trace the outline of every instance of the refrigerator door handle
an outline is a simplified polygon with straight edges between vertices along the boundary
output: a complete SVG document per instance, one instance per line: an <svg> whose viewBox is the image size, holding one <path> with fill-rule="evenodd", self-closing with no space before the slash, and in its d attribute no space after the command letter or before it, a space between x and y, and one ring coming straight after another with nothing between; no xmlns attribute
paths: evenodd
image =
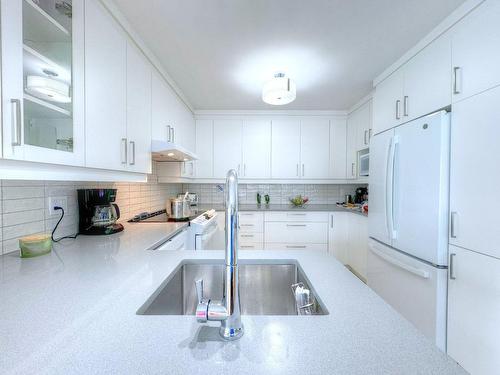
<svg viewBox="0 0 500 375"><path fill-rule="evenodd" d="M385 215L386 227L389 237L392 230L389 218L389 212L392 210L390 205L391 203L391 199L392 193L389 186L392 186L390 175L390 169L392 149L392 139L391 137L387 150L386 170L385 183L385 192L386 196L385 203Z"/></svg>
<svg viewBox="0 0 500 375"><path fill-rule="evenodd" d="M395 135L391 140L389 147L387 164L386 181L386 223L388 231L389 236L391 239L395 239L394 224L394 184L394 167L395 149L397 141L397 137Z"/></svg>
<svg viewBox="0 0 500 375"><path fill-rule="evenodd" d="M409 265L394 258L382 251L378 249L374 244L370 244L369 247L372 252L379 257L389 263L395 266L411 273L422 278L427 279L430 277L429 272L423 269L420 269Z"/></svg>
<svg viewBox="0 0 500 375"><path fill-rule="evenodd" d="M397 239L398 232L397 228L397 224L395 218L395 207L394 203L395 199L394 198L399 196L399 186L398 181L395 177L396 175L395 171L398 166L398 161L397 157L400 149L399 137L397 135L393 137L392 158L392 168L391 175L392 185L391 192L392 190L391 201L391 209L392 207L391 216L391 228L392 226L391 237L393 239Z"/></svg>

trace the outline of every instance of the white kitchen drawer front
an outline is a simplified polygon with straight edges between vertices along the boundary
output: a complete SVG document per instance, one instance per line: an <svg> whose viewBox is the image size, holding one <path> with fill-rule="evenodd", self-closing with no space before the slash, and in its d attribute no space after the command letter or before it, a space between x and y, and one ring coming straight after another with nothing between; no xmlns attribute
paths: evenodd
<svg viewBox="0 0 500 375"><path fill-rule="evenodd" d="M265 212L265 222L285 222L289 221L294 222L328 222L328 212L296 212L284 211L282 212L277 211L273 212Z"/></svg>
<svg viewBox="0 0 500 375"><path fill-rule="evenodd" d="M241 231L249 231L262 232L263 230L264 214L261 212L239 212L239 222Z"/></svg>
<svg viewBox="0 0 500 375"><path fill-rule="evenodd" d="M262 242L241 242L239 246L240 249L243 250L264 250L264 243Z"/></svg>
<svg viewBox="0 0 500 375"><path fill-rule="evenodd" d="M327 244L328 240L328 223L296 222L265 222L265 242L268 243L314 243Z"/></svg>
<svg viewBox="0 0 500 375"><path fill-rule="evenodd" d="M241 232L240 230L239 236L239 240L240 244L242 244L248 242L263 242L264 240L264 234L262 233L249 233Z"/></svg>
<svg viewBox="0 0 500 375"><path fill-rule="evenodd" d="M327 251L327 244L321 244L299 243L268 243L266 242L265 246L265 250L304 250Z"/></svg>

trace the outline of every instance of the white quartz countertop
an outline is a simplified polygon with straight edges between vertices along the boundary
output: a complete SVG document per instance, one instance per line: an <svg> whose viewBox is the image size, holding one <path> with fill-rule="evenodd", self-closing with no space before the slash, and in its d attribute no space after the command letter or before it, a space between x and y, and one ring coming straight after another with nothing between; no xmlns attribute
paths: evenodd
<svg viewBox="0 0 500 375"><path fill-rule="evenodd" d="M81 237L55 245L53 253L38 258L20 259L13 253L1 257L0 290L0 366L2 373L17 374L316 374L455 374L465 373L458 365L435 347L373 292L332 257L318 252L240 251L240 259L256 259L267 263L274 259L297 260L329 312L326 316L242 316L245 333L240 341L222 343L213 332L218 332L197 323L194 316L166 316L136 315L137 311L175 268L185 259L223 259L223 251L175 252L144 250L162 241L186 224L149 224L125 224L125 232L107 236Z"/></svg>

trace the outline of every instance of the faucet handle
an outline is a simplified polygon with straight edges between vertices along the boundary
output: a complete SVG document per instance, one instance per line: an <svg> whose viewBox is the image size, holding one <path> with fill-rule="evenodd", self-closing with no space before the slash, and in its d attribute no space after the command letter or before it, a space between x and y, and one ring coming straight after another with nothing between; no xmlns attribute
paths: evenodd
<svg viewBox="0 0 500 375"><path fill-rule="evenodd" d="M201 303L203 299L204 295L203 284L203 279L199 279L195 280L195 285L197 294L198 302Z"/></svg>
<svg viewBox="0 0 500 375"><path fill-rule="evenodd" d="M198 302L196 310L196 318L198 322L203 323L207 322L208 318L208 312L210 300L204 298L203 283L203 279L197 279L196 281L195 279L195 284L197 295Z"/></svg>

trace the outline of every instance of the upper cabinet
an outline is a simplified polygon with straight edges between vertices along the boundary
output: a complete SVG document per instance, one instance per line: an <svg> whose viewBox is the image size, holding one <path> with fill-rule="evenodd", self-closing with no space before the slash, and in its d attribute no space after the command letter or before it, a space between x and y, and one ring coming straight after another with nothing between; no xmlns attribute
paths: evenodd
<svg viewBox="0 0 500 375"><path fill-rule="evenodd" d="M195 122L193 114L190 110L172 89L158 72L155 70L152 77L152 138L156 140L162 140L175 143L191 151L195 150Z"/></svg>
<svg viewBox="0 0 500 375"><path fill-rule="evenodd" d="M330 121L330 145L329 143L330 154L329 171L330 169L329 177L332 179L346 179L346 139L347 133L346 120L344 116L336 118L332 118Z"/></svg>
<svg viewBox="0 0 500 375"><path fill-rule="evenodd" d="M373 102L373 133L379 133L403 123L451 105L451 41L449 35L444 35L433 42L421 51L408 62L376 86Z"/></svg>
<svg viewBox="0 0 500 375"><path fill-rule="evenodd" d="M309 119L302 119L301 124L301 168L300 172L301 178L308 179L324 179L329 177L329 153L330 127L328 119L321 119L311 118Z"/></svg>
<svg viewBox="0 0 500 375"><path fill-rule="evenodd" d="M500 43L500 1L488 0L483 3L454 27L452 31L452 54L453 78L453 102L458 101L500 84L500 51L498 47Z"/></svg>
<svg viewBox="0 0 500 375"><path fill-rule="evenodd" d="M242 171L241 169L242 165L241 157L242 157L242 120L214 120L214 146L214 178L225 178L229 170L232 169L236 170L241 177Z"/></svg>
<svg viewBox="0 0 500 375"><path fill-rule="evenodd" d="M199 159L195 161L195 176L198 178L213 178L213 163L214 153L213 130L213 120L196 120L195 141L195 147L196 153Z"/></svg>
<svg viewBox="0 0 500 375"><path fill-rule="evenodd" d="M33 161L58 164L83 165L84 155L83 96L84 92L83 77L84 3L79 1L67 8L57 8L54 2L43 2L28 0L19 1L1 1L1 41L3 53L2 58L2 120L3 125L2 152L3 157L9 159Z"/></svg>
<svg viewBox="0 0 500 375"><path fill-rule="evenodd" d="M351 113L348 117L351 124L354 124L356 130L355 139L356 137L355 145L356 151L358 151L369 148L370 140L372 133L372 100L369 100Z"/></svg>
<svg viewBox="0 0 500 375"><path fill-rule="evenodd" d="M85 89L86 141L86 165L90 167L117 170L126 170L128 163L127 121L126 117L127 99L127 41L124 33L119 24L114 21L98 0L87 0L85 10Z"/></svg>
<svg viewBox="0 0 500 375"><path fill-rule="evenodd" d="M242 137L242 165L241 178L271 178L271 121L267 120L243 120Z"/></svg>
<svg viewBox="0 0 500 375"><path fill-rule="evenodd" d="M281 120L272 120L272 143L271 168L272 178L283 179L296 179L300 178L300 149L301 139L300 120L296 119L285 119Z"/></svg>

